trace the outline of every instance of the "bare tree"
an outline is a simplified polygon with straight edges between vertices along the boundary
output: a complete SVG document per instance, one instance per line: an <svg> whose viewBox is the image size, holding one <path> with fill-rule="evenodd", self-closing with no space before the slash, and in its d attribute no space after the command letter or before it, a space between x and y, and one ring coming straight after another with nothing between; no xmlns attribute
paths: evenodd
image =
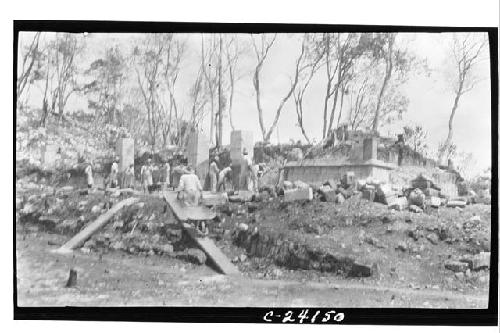
<svg viewBox="0 0 500 333"><path fill-rule="evenodd" d="M313 77L321 66L324 53L320 52L316 52L317 41L314 37L314 35L308 34L304 34L302 42L306 49L305 54L306 62L303 75L299 75L299 81L296 88L293 92L298 126L300 127L302 134L308 143L312 143L305 130L303 122L303 102L305 93Z"/></svg>
<svg viewBox="0 0 500 333"><path fill-rule="evenodd" d="M275 129L283 108L285 104L292 95L298 83L300 73L305 69L303 62L305 47L304 43L302 43L300 55L296 61L295 70L290 86L287 92L276 109L274 119L270 128L266 130L263 117L263 109L261 103L261 92L260 79L261 71L270 49L273 45L276 39L276 34L273 35L271 39L268 39L266 35L262 34L260 37L260 44L253 35L251 38L254 50L257 59L257 63L255 67L253 78L253 84L256 94L256 100L260 126L264 142L269 142L271 135Z"/></svg>
<svg viewBox="0 0 500 333"><path fill-rule="evenodd" d="M76 58L83 50L83 44L76 34L64 33L60 34L58 33L55 40L51 45L54 53L51 60L55 70L55 77L56 83L54 103L57 98L57 108L59 115L59 119L61 119L63 115L65 107L69 98L72 94L80 89L77 83L76 79L78 72L75 62Z"/></svg>
<svg viewBox="0 0 500 333"><path fill-rule="evenodd" d="M455 96L448 124L448 134L446 139L439 152L439 163L442 163L447 147L452 144L453 136L453 121L462 96L473 89L480 79L474 77L474 70L481 58L479 57L487 44L487 40L485 36L478 36L470 33L468 34L454 35L451 51L456 68L456 76L453 82L453 91Z"/></svg>
<svg viewBox="0 0 500 333"><path fill-rule="evenodd" d="M40 55L39 48L39 44L41 32L37 32L34 36L29 45L22 56L21 66L18 68L17 85L16 90L17 98L17 102L18 108L21 103L21 98L24 90L29 82L33 80L33 73L35 69L35 66L39 59Z"/></svg>

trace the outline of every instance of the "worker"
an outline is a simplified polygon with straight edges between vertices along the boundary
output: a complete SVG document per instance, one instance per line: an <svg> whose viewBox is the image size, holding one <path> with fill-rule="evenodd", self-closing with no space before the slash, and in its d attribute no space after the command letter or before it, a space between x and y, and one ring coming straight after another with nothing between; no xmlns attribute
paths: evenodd
<svg viewBox="0 0 500 333"><path fill-rule="evenodd" d="M152 160L153 159L149 158L146 164L142 166L141 171L141 180L143 187L144 193L151 193L152 189L153 181L153 171Z"/></svg>
<svg viewBox="0 0 500 333"><path fill-rule="evenodd" d="M166 191L170 186L170 168L171 170L170 164L166 161L164 167L164 177L165 175L164 190Z"/></svg>
<svg viewBox="0 0 500 333"><path fill-rule="evenodd" d="M219 159L216 155L215 157L212 161L209 168L210 186L212 193L215 193L217 189L217 185L218 181L217 182L217 177L220 171L218 166L219 160Z"/></svg>
<svg viewBox="0 0 500 333"><path fill-rule="evenodd" d="M177 198L181 201L187 206L198 206L201 198L202 198L202 187L200 181L198 177L191 166L187 166L187 174L184 174L180 177Z"/></svg>
<svg viewBox="0 0 500 333"><path fill-rule="evenodd" d="M124 176L124 182L123 187L126 188L133 188L134 186L134 164L130 164L125 171Z"/></svg>
<svg viewBox="0 0 500 333"><path fill-rule="evenodd" d="M111 166L111 169L109 177L110 185L111 188L115 188L118 187L118 165L119 159L120 158L116 157Z"/></svg>
<svg viewBox="0 0 500 333"><path fill-rule="evenodd" d="M217 188L217 191L221 191L222 187L226 192L228 190L230 179L231 181L232 171L232 164L230 163L226 168L222 169L219 173Z"/></svg>
<svg viewBox="0 0 500 333"><path fill-rule="evenodd" d="M239 183L240 190L251 190L253 186L252 183L253 174L252 165L252 161L248 154L247 148L243 148L243 157L241 162L240 181L239 179L240 185Z"/></svg>
<svg viewBox="0 0 500 333"><path fill-rule="evenodd" d="M92 188L94 182L92 170L92 161L89 161L89 162L84 171L84 172L86 176L87 188L90 189Z"/></svg>

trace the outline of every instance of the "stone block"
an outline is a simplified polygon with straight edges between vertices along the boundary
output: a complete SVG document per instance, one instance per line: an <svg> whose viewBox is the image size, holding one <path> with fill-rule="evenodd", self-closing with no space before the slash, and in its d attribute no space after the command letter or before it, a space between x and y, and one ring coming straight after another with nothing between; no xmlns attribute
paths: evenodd
<svg viewBox="0 0 500 333"><path fill-rule="evenodd" d="M390 209L394 209L400 211L401 211L407 208L408 206L408 202L406 197L398 197L400 198L395 198L391 200L388 204L388 208Z"/></svg>
<svg viewBox="0 0 500 333"><path fill-rule="evenodd" d="M206 184L209 165L209 140L203 133L199 132L193 132L189 135L186 149L188 162L195 170L196 174L199 178L202 185L205 189L208 189L208 185Z"/></svg>
<svg viewBox="0 0 500 333"><path fill-rule="evenodd" d="M318 191L320 195L321 199L327 202L335 202L336 195L336 191L329 186L321 186L318 190Z"/></svg>
<svg viewBox="0 0 500 333"><path fill-rule="evenodd" d="M232 131L230 138L230 157L233 165L240 165L243 157L242 151L246 149L250 158L253 159L254 147L253 136L253 132L249 131L243 131L239 130L237 131Z"/></svg>
<svg viewBox="0 0 500 333"><path fill-rule="evenodd" d="M299 189L285 190L284 193L284 201L287 202L302 200L307 200L309 201L313 199L313 192L311 187L304 189Z"/></svg>
<svg viewBox="0 0 500 333"><path fill-rule="evenodd" d="M43 147L42 154L42 164L44 167L51 168L55 166L58 158L58 146L50 144L48 144Z"/></svg>
<svg viewBox="0 0 500 333"><path fill-rule="evenodd" d="M464 272L469 268L469 264L464 262L449 260L447 261L446 261L444 265L446 269L450 270L454 272Z"/></svg>
<svg viewBox="0 0 500 333"><path fill-rule="evenodd" d="M377 137L372 137L368 138L363 139L363 160L366 161L372 159L377 159L377 155L378 141Z"/></svg>
<svg viewBox="0 0 500 333"><path fill-rule="evenodd" d="M134 163L134 138L119 138L117 142L116 148L116 152L120 159L119 162L119 172L125 171L128 166Z"/></svg>
<svg viewBox="0 0 500 333"><path fill-rule="evenodd" d="M441 204L441 199L438 197L436 197L432 196L426 200L426 204L434 208L438 208Z"/></svg>
<svg viewBox="0 0 500 333"><path fill-rule="evenodd" d="M451 200L453 201L448 201L447 206L447 207L454 208L456 207L463 208L466 206L466 201L458 200Z"/></svg>
<svg viewBox="0 0 500 333"><path fill-rule="evenodd" d="M362 198L367 200L370 201L374 201L375 197L375 189L373 189L365 188L362 192Z"/></svg>
<svg viewBox="0 0 500 333"><path fill-rule="evenodd" d="M440 191L437 190L432 188L425 188L423 191L426 197L439 197Z"/></svg>

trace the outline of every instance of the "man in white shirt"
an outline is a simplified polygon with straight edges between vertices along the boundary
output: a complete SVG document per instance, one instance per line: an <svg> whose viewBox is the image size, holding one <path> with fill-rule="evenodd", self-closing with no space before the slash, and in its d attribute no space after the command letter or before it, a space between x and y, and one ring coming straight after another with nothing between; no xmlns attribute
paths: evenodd
<svg viewBox="0 0 500 333"><path fill-rule="evenodd" d="M141 167L141 180L143 185L143 189L145 193L149 192L150 194L151 190L151 185L153 185L153 171L152 160L153 159L149 158L146 164Z"/></svg>
<svg viewBox="0 0 500 333"><path fill-rule="evenodd" d="M178 199L184 202L185 206L198 206L201 198L202 198L202 187L200 181L198 177L191 166L188 166L187 169L188 173L181 176L179 181L178 194Z"/></svg>
<svg viewBox="0 0 500 333"><path fill-rule="evenodd" d="M213 193L215 193L217 189L217 177L220 171L218 166L219 158L216 156L211 163L209 167L210 187L210 188Z"/></svg>
<svg viewBox="0 0 500 333"><path fill-rule="evenodd" d="M92 163L90 160L89 162L84 171L84 172L86 176L87 185L88 189L91 189L93 185L94 182L92 170Z"/></svg>
<svg viewBox="0 0 500 333"><path fill-rule="evenodd" d="M119 187L118 186L118 165L119 159L118 156L112 164L109 178L110 182L110 187L113 188Z"/></svg>
<svg viewBox="0 0 500 333"><path fill-rule="evenodd" d="M230 165L220 171L219 176L217 187L217 191L221 191L222 187L226 192L228 189L229 181L230 181L232 173L232 164L230 164Z"/></svg>
<svg viewBox="0 0 500 333"><path fill-rule="evenodd" d="M243 150L243 157L241 161L241 167L239 184L240 190L251 190L253 187L252 182L253 174L253 170L252 161L248 154L248 153L245 147Z"/></svg>

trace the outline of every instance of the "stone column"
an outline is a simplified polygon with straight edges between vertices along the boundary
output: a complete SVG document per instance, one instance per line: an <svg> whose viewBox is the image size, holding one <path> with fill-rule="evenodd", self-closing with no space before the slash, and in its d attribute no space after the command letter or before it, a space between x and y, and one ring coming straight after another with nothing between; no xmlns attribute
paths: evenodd
<svg viewBox="0 0 500 333"><path fill-rule="evenodd" d="M130 164L134 164L134 138L119 138L117 142L116 152L119 157L119 172L124 172Z"/></svg>
<svg viewBox="0 0 500 333"><path fill-rule="evenodd" d="M187 147L187 158L188 162L195 170L196 175L198 176L202 185L204 189L208 189L207 180L209 165L209 140L203 133L199 132L193 132L188 136Z"/></svg>
<svg viewBox="0 0 500 333"><path fill-rule="evenodd" d="M230 156L233 167L232 166L233 172L233 185L235 189L239 189L239 182L241 167L241 161L243 157L243 150L246 149L250 158L253 160L253 150L254 146L253 139L253 133L250 131L232 131L230 138Z"/></svg>
<svg viewBox="0 0 500 333"><path fill-rule="evenodd" d="M58 147L56 145L50 144L46 144L43 149L42 152L42 163L43 167L47 168L51 168L55 167L57 158Z"/></svg>
<svg viewBox="0 0 500 333"><path fill-rule="evenodd" d="M365 138L363 141L363 161L367 161L368 160L373 159L377 160L378 156L377 157L378 138L376 137L368 137L370 138Z"/></svg>

